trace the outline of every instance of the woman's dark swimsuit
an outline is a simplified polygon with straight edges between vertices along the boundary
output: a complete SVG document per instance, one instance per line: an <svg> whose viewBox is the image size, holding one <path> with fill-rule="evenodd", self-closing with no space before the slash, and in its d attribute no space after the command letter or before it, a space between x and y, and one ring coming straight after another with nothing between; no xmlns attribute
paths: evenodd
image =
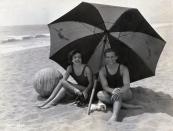
<svg viewBox="0 0 173 131"><path fill-rule="evenodd" d="M72 67L72 72L70 73L73 78L75 79L78 84L86 87L87 85L88 87L89 82L87 77L84 75L85 69L87 66L86 64L83 69L81 74L79 76L75 74L73 66ZM77 96L75 102L77 105L77 106L81 106L80 107L85 105L86 103L86 99L85 101L84 95L80 96Z"/></svg>
<svg viewBox="0 0 173 131"><path fill-rule="evenodd" d="M120 72L120 66L119 64L117 72L114 74L113 75L109 73L109 72L106 66L105 65L106 73L106 77L108 84L110 88L116 88L124 86L123 85L123 79Z"/></svg>
<svg viewBox="0 0 173 131"><path fill-rule="evenodd" d="M78 84L86 87L86 85L87 87L89 83L88 79L84 74L85 69L87 66L86 64L83 69L81 74L79 76L75 74L73 66L72 67L72 72L70 73L73 78L75 79Z"/></svg>

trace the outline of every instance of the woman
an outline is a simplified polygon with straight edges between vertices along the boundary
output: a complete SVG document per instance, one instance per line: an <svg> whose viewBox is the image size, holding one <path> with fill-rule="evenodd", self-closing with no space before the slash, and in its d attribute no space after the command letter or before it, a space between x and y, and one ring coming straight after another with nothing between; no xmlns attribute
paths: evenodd
<svg viewBox="0 0 173 131"><path fill-rule="evenodd" d="M50 96L42 106L39 107L42 108L48 108L52 106L55 106L63 97L69 93L70 93L78 97L79 98L84 98L85 100L88 98L88 94L93 84L93 78L91 69L86 65L82 63L82 55L80 51L76 50L73 50L69 53L68 58L69 65L67 68L66 72L63 77L61 81L58 84ZM67 80L70 75L75 79L78 84L74 84L68 81Z"/></svg>
<svg viewBox="0 0 173 131"><path fill-rule="evenodd" d="M122 106L129 108L141 108L141 106L134 105L123 103L122 102L129 100L132 98L132 93L130 89L130 79L129 72L128 68L124 65L117 62L118 57L115 52L111 49L107 49L106 51L105 49L104 58L105 56L106 65L100 69L99 75L102 87L103 87L103 91L98 92L97 96L100 101L105 103L108 104L113 104L113 113L110 119L109 118L109 122L114 121L116 121L121 107Z"/></svg>

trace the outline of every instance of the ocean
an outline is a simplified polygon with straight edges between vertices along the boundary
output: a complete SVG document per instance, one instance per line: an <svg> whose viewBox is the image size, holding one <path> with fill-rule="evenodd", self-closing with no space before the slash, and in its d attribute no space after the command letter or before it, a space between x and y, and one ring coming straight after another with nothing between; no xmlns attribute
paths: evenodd
<svg viewBox="0 0 173 131"><path fill-rule="evenodd" d="M41 47L45 46L49 46L50 44L50 37L48 27L47 25L22 25L20 26L1 26L0 29L0 54L4 54L27 49Z"/></svg>
<svg viewBox="0 0 173 131"><path fill-rule="evenodd" d="M50 35L49 30L47 25L21 25L19 26L0 26L0 54L13 53L11 52L19 51L27 49L42 47L46 46L50 46ZM152 24L152 27L161 35L163 39L167 37L169 35L168 32L172 32L173 28L173 23L162 23L160 24Z"/></svg>

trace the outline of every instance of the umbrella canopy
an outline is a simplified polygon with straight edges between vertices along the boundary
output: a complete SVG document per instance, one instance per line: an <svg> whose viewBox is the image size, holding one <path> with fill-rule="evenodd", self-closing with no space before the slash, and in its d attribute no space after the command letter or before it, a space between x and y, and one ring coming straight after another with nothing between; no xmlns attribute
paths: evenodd
<svg viewBox="0 0 173 131"><path fill-rule="evenodd" d="M51 41L50 54L50 58L58 63L65 68L68 66L67 55L71 50L76 49L80 50L83 55L83 62L89 65L92 69L94 73L97 73L102 65L104 64L103 59L103 53L106 48L111 48L115 50L119 57L118 61L128 67L130 74L131 82L155 75L155 71L158 60L165 44L165 41L161 38L140 13L137 9L112 6L82 2L82 3L58 19L52 22L48 25L50 32Z"/></svg>

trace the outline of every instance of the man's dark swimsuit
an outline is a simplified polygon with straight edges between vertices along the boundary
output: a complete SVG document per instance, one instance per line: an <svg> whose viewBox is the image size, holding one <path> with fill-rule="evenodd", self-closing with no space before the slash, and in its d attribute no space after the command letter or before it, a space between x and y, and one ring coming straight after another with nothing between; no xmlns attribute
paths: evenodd
<svg viewBox="0 0 173 131"><path fill-rule="evenodd" d="M108 84L109 87L112 88L118 88L123 86L123 79L120 72L120 65L119 63L118 69L116 73L112 75L113 74L110 74L106 66L105 67L106 73L106 77Z"/></svg>

